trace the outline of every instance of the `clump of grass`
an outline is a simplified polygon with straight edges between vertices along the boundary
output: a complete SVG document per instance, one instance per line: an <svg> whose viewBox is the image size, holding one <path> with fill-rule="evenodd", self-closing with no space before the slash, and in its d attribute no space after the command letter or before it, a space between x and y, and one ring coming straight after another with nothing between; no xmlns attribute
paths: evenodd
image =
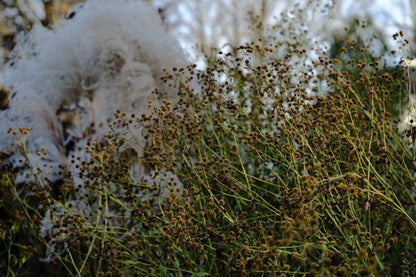
<svg viewBox="0 0 416 277"><path fill-rule="evenodd" d="M408 244L415 232L414 210L414 155L397 131L391 115L393 96L400 90L404 91L402 80L393 79L389 73L381 70L380 61L355 58L345 61L322 56L312 64L326 74L318 73L317 79L324 79L332 90L327 97L308 96L309 83L313 76L301 75L294 84L287 80L295 74L288 61L276 61L268 57L274 47L253 45L239 48L243 58L227 57L219 59L203 73L195 74L202 85L202 94L187 94L175 109L167 105L159 109L149 125L154 140L149 156L155 158L160 167L179 168L178 174L194 194L203 215L203 220L193 216L184 225L197 225L203 237L207 237L209 243L198 264L216 263L208 272L248 275L256 274L313 275L380 275L413 274L414 268L409 261L414 259L412 247ZM256 53L269 63L253 67L249 59ZM353 42L346 44L356 53L366 53L366 48L356 48L358 44ZM301 56L306 52L291 45L293 54ZM231 77L224 82L215 76L225 72ZM182 227L179 232L174 232L180 239L186 232ZM176 226L176 218L188 217L176 213L172 220ZM201 229L201 223L209 226L206 234ZM189 237L195 240L195 232L190 228ZM213 234L209 233L210 227L217 231ZM216 209L210 215L210 207ZM196 253L192 257L201 257ZM347 65L355 70L348 70Z"/></svg>
<svg viewBox="0 0 416 277"><path fill-rule="evenodd" d="M292 44L279 45L260 40L237 48L232 54L219 52L205 71L197 71L195 64L185 68L175 68L163 78L177 88L181 97L178 103L163 102L161 106L154 107L151 115L127 117L122 111L115 114L114 124L123 124L127 129L142 123L148 143L145 157L139 160L132 149L124 149L124 142L110 132L102 141L90 144L85 150L92 157L86 162L74 156L83 185L76 184L70 176L59 183L36 179L23 185L14 183L15 171L7 167L2 170L0 208L5 211L0 221L2 242L5 246L1 260L2 273L10 275L18 271L33 273L39 257L48 257L49 272L82 276L317 276L411 276L416 274L414 249L416 225L414 193L415 153L394 123L392 102L398 94L407 93L404 73L391 72L382 66L379 58L368 55L368 49L358 42L346 42L336 55L323 52L315 60L307 56L308 50ZM130 167L139 161L155 172L173 171L184 184L184 191L171 191L167 198L163 197L159 187L133 181L130 177ZM23 151L22 164L37 169L34 160ZM200 91L192 91L189 85L195 78L201 86ZM22 129L15 133L18 143L28 130ZM276 58L276 50L284 48L286 53L282 58ZM24 150L24 141L14 146Z"/></svg>

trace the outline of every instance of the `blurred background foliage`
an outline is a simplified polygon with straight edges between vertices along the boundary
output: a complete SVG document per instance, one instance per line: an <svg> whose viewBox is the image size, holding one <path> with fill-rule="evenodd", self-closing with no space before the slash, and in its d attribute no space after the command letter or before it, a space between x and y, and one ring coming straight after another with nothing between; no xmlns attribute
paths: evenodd
<svg viewBox="0 0 416 277"><path fill-rule="evenodd" d="M284 0L277 1L271 0L202 0L194 1L172 0L146 0L158 10L168 29L180 38L181 42L196 60L203 62L205 57L215 53L214 49L230 49L265 36L281 36L289 39L300 35L293 33L285 33L288 24L294 23L291 19L297 17L302 20L294 20L300 24L297 29L301 33L311 33L312 37L304 36L303 46L313 46L315 40L327 47L349 34L343 29L353 27L357 19L371 22L371 28L365 28L366 33L358 35L369 37L376 35L384 45L382 49L386 50L393 47L391 35L401 30L409 41L414 41L415 33L414 22L416 7L416 0L392 0L388 1L368 0L353 1L347 0L340 1L330 0L321 1L305 0L296 1ZM74 4L83 1L77 0L1 0L0 5L0 42L3 48L2 61L6 62L5 58L14 45L14 37L16 33L29 30L37 23L50 28L60 17L64 17ZM403 56L412 55L415 51L415 47L411 43Z"/></svg>

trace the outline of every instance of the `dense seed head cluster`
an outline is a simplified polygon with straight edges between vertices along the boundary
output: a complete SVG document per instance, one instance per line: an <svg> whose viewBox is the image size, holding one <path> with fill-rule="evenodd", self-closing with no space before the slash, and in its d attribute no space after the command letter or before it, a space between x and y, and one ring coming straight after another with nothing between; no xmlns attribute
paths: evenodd
<svg viewBox="0 0 416 277"><path fill-rule="evenodd" d="M41 165L28 173L34 175L34 180L17 186L15 180L16 170L7 165L1 171L1 209L5 211L0 221L4 242L8 242L15 256L29 259L36 265L38 257L47 257L52 269L68 275L105 276L191 276L195 273L219 276L395 276L416 274L414 193L414 175L416 168L414 153L405 136L414 138L411 129L403 135L397 131L397 98L406 93L406 75L402 70L383 66L381 58L372 55L363 41L337 41L338 48L319 52L315 59L309 49L299 49L296 43L278 44L260 39L229 52L218 52L204 71L197 70L195 64L184 68L167 69L160 80L178 91L180 99L176 104L166 100L160 105L149 103L152 112L146 115L130 114L118 110L108 128L121 126L126 130L144 125L143 135L147 142L143 158L139 161L134 149L125 146L127 142L110 131L103 141L89 143L85 150L90 156L89 161L73 156L77 175L57 183L35 179L42 169ZM181 190L173 189L166 194L154 182L132 178L131 167L139 162L173 188L179 178L185 187ZM33 158L25 152L24 138L29 129L9 130L17 139L11 150L22 149L22 167L32 167ZM22 234L15 240L30 247L26 248L11 244L16 233ZM40 161L48 155L46 148L37 154ZM78 186L73 177L85 180L85 186ZM192 82L200 83L200 91L193 91ZM283 48L287 54L278 57L275 52ZM51 226L49 230L42 229L45 219ZM0 160L6 160L9 153L2 153Z"/></svg>

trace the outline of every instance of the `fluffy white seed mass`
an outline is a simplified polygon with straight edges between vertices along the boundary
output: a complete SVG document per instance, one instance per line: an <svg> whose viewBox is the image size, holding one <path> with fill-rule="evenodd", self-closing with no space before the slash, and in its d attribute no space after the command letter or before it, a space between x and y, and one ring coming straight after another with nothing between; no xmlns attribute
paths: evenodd
<svg viewBox="0 0 416 277"><path fill-rule="evenodd" d="M87 154L81 152L87 141L100 139L109 131L108 123L114 121L114 114L117 110L138 115L150 113L149 102L156 103L161 100L153 92L156 88L167 100L174 100L178 92L163 83L159 78L164 75L163 69L187 66L187 59L178 42L170 35L166 33L158 13L145 3L119 0L92 0L78 5L65 18L57 22L52 30L37 25L29 35L21 38L14 51L15 58L9 63L2 77L5 84L10 91L9 108L0 112L0 151L6 151L14 137L6 132L9 128L30 127L31 131L26 140L27 149L33 156L44 147L48 153L44 162L57 168L57 164L64 164L76 171L75 167L69 163L67 157L72 153L87 159ZM137 126L132 133L115 130L128 141L135 140L131 145L141 158L145 141L143 134L143 128ZM64 133L62 122L56 113L63 107L75 110L77 115L72 121L72 125ZM139 178L147 177L151 183L155 181L152 173L144 174L145 170L138 164L133 175ZM70 139L76 144L71 153L64 148ZM49 178L55 180L60 178L53 169ZM16 166L17 160L16 155L9 160ZM167 173L168 177L176 178L173 174ZM93 132L85 132L89 127ZM24 182L25 174L20 175ZM82 179L75 182L82 183Z"/></svg>

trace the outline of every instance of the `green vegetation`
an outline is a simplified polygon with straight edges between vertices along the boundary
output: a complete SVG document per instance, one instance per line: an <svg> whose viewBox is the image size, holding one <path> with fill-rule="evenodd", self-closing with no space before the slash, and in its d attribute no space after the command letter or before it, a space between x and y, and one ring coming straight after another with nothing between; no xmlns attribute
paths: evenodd
<svg viewBox="0 0 416 277"><path fill-rule="evenodd" d="M197 71L194 66L167 71L165 79L178 89L181 100L177 103L166 102L154 108L152 115L128 117L121 111L115 114L115 123L132 127L136 124L145 124L149 143L143 163L156 172L166 169L175 172L186 188L182 191L172 191L167 199L158 198L159 188L133 182L129 175L130 165L139 162L131 150L120 151L123 141L109 133L106 142L91 143L87 150L91 155L91 160L81 162L80 177L86 182L83 188L69 178L57 183L34 181L18 185L13 181L18 171L6 166L1 170L0 203L0 235L1 239L0 272L6 276L31 276L41 271L44 275L94 276L416 276L415 148L408 140L415 137L410 129L405 136L398 132L395 120L397 97L407 96L405 73L388 70L359 41L345 42L329 54L324 53L313 62L310 71L299 70L309 58L306 49L299 49L296 44L276 45L260 39L251 44L237 48L232 55L220 52L204 71ZM25 150L24 137L29 129L13 130L17 143L10 147L26 158L26 166L37 167ZM40 233L45 216L51 223L50 234L43 237ZM191 80L182 76L190 76L201 84L201 92L189 90ZM283 46L286 52L283 58L277 59L275 53ZM148 190L154 197L137 197ZM51 259L47 264L38 260L47 256ZM2 153L2 161L9 153ZM40 156L47 157L46 149Z"/></svg>

